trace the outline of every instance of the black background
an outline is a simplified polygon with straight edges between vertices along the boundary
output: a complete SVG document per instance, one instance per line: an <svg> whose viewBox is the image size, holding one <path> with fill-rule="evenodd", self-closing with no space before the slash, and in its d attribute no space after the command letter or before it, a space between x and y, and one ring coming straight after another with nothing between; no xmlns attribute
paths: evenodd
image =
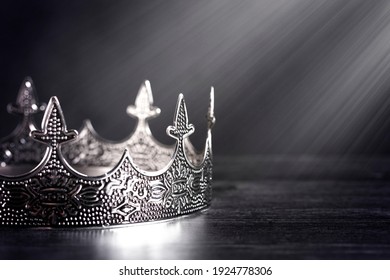
<svg viewBox="0 0 390 280"><path fill-rule="evenodd" d="M133 103L139 86L145 78L151 80L155 104L163 110L161 117L150 122L153 131L162 142L174 143L165 133L165 128L171 123L178 93L183 92L186 98L190 119L198 129L192 138L198 148L203 146L206 127L205 118L210 87L215 86L217 123L214 133L214 155L298 154L343 155L347 154L384 155L390 151L389 68L389 1L312 1L304 0L282 1L230 1L2 1L0 19L0 136L10 134L18 119L7 114L6 104L15 100L18 89L24 77L30 75L34 80L40 100L47 102L50 96L57 95L60 99L69 128L80 128L83 119L89 118L98 132L107 139L121 140L131 133L135 121L126 115L126 106Z"/></svg>

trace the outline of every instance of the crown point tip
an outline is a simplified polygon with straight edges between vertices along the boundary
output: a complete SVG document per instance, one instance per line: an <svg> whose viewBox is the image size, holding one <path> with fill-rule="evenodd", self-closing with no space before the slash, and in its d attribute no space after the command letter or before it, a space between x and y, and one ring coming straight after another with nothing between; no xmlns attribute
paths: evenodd
<svg viewBox="0 0 390 280"><path fill-rule="evenodd" d="M212 86L211 85L210 92L210 97L213 98L214 98L215 88Z"/></svg>
<svg viewBox="0 0 390 280"><path fill-rule="evenodd" d="M34 89L33 84L33 80L28 76L26 77L25 77L23 81L19 91L19 95L26 96L26 94L30 95L30 96L34 94L33 91Z"/></svg>
<svg viewBox="0 0 390 280"><path fill-rule="evenodd" d="M57 96L51 96L49 100L49 102L54 103L59 103L59 100Z"/></svg>
<svg viewBox="0 0 390 280"><path fill-rule="evenodd" d="M33 83L33 81L31 77L30 76L26 76L24 79L24 85L27 87L31 87Z"/></svg>
<svg viewBox="0 0 390 280"><path fill-rule="evenodd" d="M145 85L149 95L153 95L152 94L151 84L149 80L145 80ZM151 96L150 98L152 98Z"/></svg>
<svg viewBox="0 0 390 280"><path fill-rule="evenodd" d="M147 79L145 79L141 86L141 90L139 91L142 91L142 89L146 89L147 92L151 92L151 84L149 80Z"/></svg>
<svg viewBox="0 0 390 280"><path fill-rule="evenodd" d="M60 108L61 107L60 102L57 96L51 96L48 103L46 107L46 110L55 106Z"/></svg>

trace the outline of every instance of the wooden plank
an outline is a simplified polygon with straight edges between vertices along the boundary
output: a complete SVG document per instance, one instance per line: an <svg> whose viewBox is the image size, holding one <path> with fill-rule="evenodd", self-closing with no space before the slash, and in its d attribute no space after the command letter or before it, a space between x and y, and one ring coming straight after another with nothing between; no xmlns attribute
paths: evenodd
<svg viewBox="0 0 390 280"><path fill-rule="evenodd" d="M214 185L214 198L211 208L202 213L165 222L111 229L95 230L85 229L73 230L20 229L0 228L0 258L5 259L386 259L390 258L390 187L388 182L316 180L312 181L284 180L258 180L256 181L217 181Z"/></svg>

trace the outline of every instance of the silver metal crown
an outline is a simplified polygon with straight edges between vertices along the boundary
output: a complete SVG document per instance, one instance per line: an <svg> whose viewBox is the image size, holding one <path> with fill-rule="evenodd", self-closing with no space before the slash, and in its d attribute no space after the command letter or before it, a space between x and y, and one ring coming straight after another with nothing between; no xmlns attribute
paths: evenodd
<svg viewBox="0 0 390 280"><path fill-rule="evenodd" d="M90 226L94 227L122 225L167 219L205 209L211 202L212 164L211 130L215 122L214 111L214 93L212 87L210 95L210 104L207 116L208 124L208 132L204 150L198 153L187 137L194 132L194 126L188 122L187 111L183 95L179 94L173 125L167 128L167 134L177 141L171 146L161 144L153 137L148 124L148 120L159 115L160 109L153 106L153 98L150 84L147 80L140 88L134 105L128 106L127 113L138 120L135 130L125 141L117 143L103 139L97 135L90 122L86 121L79 134L74 130L67 130L64 116L58 98L53 96L46 107L40 130L36 128L32 115L44 109L44 105L39 105L35 95L33 81L26 77L19 92L16 104L7 106L10 112L22 115L22 121L12 134L0 141L0 224L6 226L48 226L71 227ZM29 167L28 171L21 173Z"/></svg>

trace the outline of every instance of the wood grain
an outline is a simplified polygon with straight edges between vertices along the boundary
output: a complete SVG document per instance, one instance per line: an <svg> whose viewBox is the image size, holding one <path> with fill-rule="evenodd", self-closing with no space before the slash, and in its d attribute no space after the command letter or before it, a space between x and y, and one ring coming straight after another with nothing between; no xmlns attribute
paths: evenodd
<svg viewBox="0 0 390 280"><path fill-rule="evenodd" d="M346 180L323 178L288 179L284 178L269 180L253 175L252 179L247 177L243 180L234 179L226 180L230 176L239 176L240 168L225 178L221 172L217 172L214 187L212 207L201 213L168 221L113 229L22 229L0 228L0 259L7 259L390 259L390 183L386 180L363 179L355 180ZM248 166L255 163L245 162Z"/></svg>

